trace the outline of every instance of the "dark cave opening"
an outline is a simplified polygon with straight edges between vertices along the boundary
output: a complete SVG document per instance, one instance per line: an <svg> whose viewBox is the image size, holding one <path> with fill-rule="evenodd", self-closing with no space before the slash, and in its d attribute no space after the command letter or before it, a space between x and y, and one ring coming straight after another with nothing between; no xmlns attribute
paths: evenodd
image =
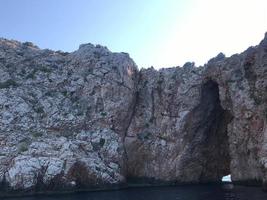
<svg viewBox="0 0 267 200"><path fill-rule="evenodd" d="M202 85L201 92L201 99L198 112L201 120L200 124L199 129L203 136L201 141L200 150L203 160L202 167L203 165L200 181L207 182L211 181L220 182L223 177L230 174L230 165L229 144L227 132L227 126L230 122L232 120L232 116L229 111L225 110L222 108L219 96L219 89L218 84L214 81L210 80Z"/></svg>
<svg viewBox="0 0 267 200"><path fill-rule="evenodd" d="M187 155L191 155L186 158L184 171L189 175L193 172L194 176L198 177L198 182L221 182L223 177L230 174L230 159L228 138L227 131L227 125L232 121L232 116L229 111L225 110L222 108L219 96L219 88L217 83L213 80L209 80L201 86L201 93L200 102L194 109L189 116L188 122L185 128L187 136L186 137L186 143L191 145L187 151ZM192 168L187 166L195 166Z"/></svg>

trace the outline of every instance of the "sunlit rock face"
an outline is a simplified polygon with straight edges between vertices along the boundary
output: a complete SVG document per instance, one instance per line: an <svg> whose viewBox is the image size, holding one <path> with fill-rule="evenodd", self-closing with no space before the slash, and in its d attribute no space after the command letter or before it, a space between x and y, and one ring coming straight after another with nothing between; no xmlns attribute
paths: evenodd
<svg viewBox="0 0 267 200"><path fill-rule="evenodd" d="M126 53L112 53L104 47L89 44L81 45L79 49L72 53L55 52L50 50L42 50L29 43L23 43L1 39L0 44L0 150L0 177L4 185L13 189L55 190L60 189L79 188L118 183L125 181L124 173L125 169L123 140L126 130L129 125L135 99L137 80L137 67Z"/></svg>
<svg viewBox="0 0 267 200"><path fill-rule="evenodd" d="M195 67L193 63L187 63L182 67L168 68L157 70L152 68L139 70L127 53L112 53L105 47L88 44L82 45L77 51L70 53L40 49L31 43L22 43L15 41L0 39L0 177L2 190L25 190L34 192L100 188L121 184L126 184L134 180L140 183L197 183L221 181L222 177L231 174L232 182L248 183L257 182L267 184L267 36L257 47L251 47L244 52L227 58L221 53L202 67Z"/></svg>

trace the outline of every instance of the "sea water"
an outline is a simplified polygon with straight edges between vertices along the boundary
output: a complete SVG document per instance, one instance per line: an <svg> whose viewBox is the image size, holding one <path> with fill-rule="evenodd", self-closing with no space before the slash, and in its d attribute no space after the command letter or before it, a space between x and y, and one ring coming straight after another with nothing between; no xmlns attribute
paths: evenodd
<svg viewBox="0 0 267 200"><path fill-rule="evenodd" d="M267 193L263 192L260 187L256 187L234 186L228 183L229 184L217 185L204 185L182 186L160 187L154 187L132 188L119 190L107 191L88 192L84 192L60 195L51 195L53 196L42 195L29 197L25 197L7 198L10 200L267 200ZM6 198L0 198L3 200Z"/></svg>

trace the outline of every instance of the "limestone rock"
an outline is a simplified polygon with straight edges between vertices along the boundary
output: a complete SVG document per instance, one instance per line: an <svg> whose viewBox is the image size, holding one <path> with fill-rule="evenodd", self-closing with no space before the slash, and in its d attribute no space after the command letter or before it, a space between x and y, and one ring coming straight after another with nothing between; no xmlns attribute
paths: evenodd
<svg viewBox="0 0 267 200"><path fill-rule="evenodd" d="M242 53L227 58L221 53L201 67L197 67L192 63L187 63L182 67L168 68L157 70L152 68L139 70L127 53L112 53L105 47L88 44L81 45L78 50L71 53L41 49L29 42L24 43L0 38L0 178L2 190L17 190L38 192L49 190L68 190L98 188L126 183L135 179L143 183L196 183L220 181L222 177L229 174L236 183L259 182L267 186L267 35L258 46L249 48Z"/></svg>
<svg viewBox="0 0 267 200"><path fill-rule="evenodd" d="M1 39L0 44L0 148L1 155L0 172L0 179L13 189L55 190L73 187L77 188L93 186L103 184L115 184L125 181L124 152L123 139L129 123L136 92L137 67L127 54L121 53L111 53L107 48L88 44L80 46L79 50L72 53L56 52L49 50L42 50L33 45Z"/></svg>

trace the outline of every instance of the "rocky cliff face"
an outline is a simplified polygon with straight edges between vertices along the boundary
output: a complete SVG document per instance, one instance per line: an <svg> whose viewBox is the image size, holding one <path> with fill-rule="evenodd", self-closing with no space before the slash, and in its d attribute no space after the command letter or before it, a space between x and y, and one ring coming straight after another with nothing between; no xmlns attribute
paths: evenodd
<svg viewBox="0 0 267 200"><path fill-rule="evenodd" d="M4 185L13 189L51 190L88 187L99 185L124 182L125 178L124 174L125 168L123 138L129 125L135 99L135 92L137 77L137 69L134 63L127 54L120 54L112 53L106 48L89 44L80 46L79 50L72 53L55 52L48 50L41 50L29 43L23 44L13 41L1 40L0 45L0 89L0 102L1 107L0 114L0 146L1 150L0 165L0 177Z"/></svg>
<svg viewBox="0 0 267 200"><path fill-rule="evenodd" d="M231 174L235 182L252 182L267 183L267 36L257 47L251 47L244 52L226 58L222 53L212 59L204 67L195 67L193 63L186 63L183 67L167 68L158 71L152 68L139 70L127 53L112 53L104 47L89 44L81 45L77 51L70 53L40 49L29 42L23 43L2 39L0 41L0 178L2 190L44 191L49 190L72 190L86 188L96 188L121 184L134 180L152 183L164 182L169 183L195 183L220 181L223 175Z"/></svg>

